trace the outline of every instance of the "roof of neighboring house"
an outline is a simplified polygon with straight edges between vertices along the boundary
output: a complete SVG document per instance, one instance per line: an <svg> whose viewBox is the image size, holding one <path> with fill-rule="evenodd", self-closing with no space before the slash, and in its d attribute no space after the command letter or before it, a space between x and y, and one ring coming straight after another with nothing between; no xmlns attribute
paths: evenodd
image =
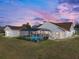
<svg viewBox="0 0 79 59"><path fill-rule="evenodd" d="M5 27L9 27L14 30L19 30L23 27L19 26L12 26L8 25Z"/></svg>
<svg viewBox="0 0 79 59"><path fill-rule="evenodd" d="M26 24L21 25L23 26L16 26L6 25L5 28L8 27L9 27L13 30L21 30L30 29L31 27L32 26L28 23Z"/></svg>
<svg viewBox="0 0 79 59"><path fill-rule="evenodd" d="M36 28L26 28L22 26L12 26L8 25L5 27L9 27L13 30L17 30L24 31L36 31L40 29Z"/></svg>
<svg viewBox="0 0 79 59"><path fill-rule="evenodd" d="M72 23L73 22L66 22L62 23L52 23L60 27L65 30L68 30L69 31L71 27Z"/></svg>

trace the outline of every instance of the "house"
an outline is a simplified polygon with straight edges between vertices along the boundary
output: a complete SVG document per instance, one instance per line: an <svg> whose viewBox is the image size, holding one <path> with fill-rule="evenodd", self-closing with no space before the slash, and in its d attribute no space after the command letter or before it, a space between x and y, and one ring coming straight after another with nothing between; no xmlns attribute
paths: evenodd
<svg viewBox="0 0 79 59"><path fill-rule="evenodd" d="M48 37L50 39L60 39L72 37L75 32L74 27L72 23L72 22L58 23L46 22L42 24L37 26L33 26L31 29L30 27L26 28L28 27L24 25L19 27L15 26L6 26L4 30L5 30L5 36L8 37L12 37L25 36L30 35L30 36L35 34L36 35L41 35L43 37Z"/></svg>
<svg viewBox="0 0 79 59"><path fill-rule="evenodd" d="M73 23L71 22L59 23L46 22L44 24L39 27L39 28L44 29L50 30L45 32L49 35L49 39L60 39L72 37L75 32Z"/></svg>
<svg viewBox="0 0 79 59"><path fill-rule="evenodd" d="M30 29L31 27L32 26L28 23L26 24L21 25L23 26L11 26L9 25L5 26L4 30L5 32L5 36L8 37L15 37L24 36L28 35L28 31L25 31L25 29Z"/></svg>
<svg viewBox="0 0 79 59"><path fill-rule="evenodd" d="M44 34L45 31L49 31L45 29L41 29L34 27L36 28L32 27L34 28L28 28L24 26L13 26L7 25L9 26L6 26L4 30L5 32L5 37L13 37L26 36L31 35L29 36L34 35L42 35L44 37L48 34Z"/></svg>
<svg viewBox="0 0 79 59"><path fill-rule="evenodd" d="M20 36L20 31L21 27L15 26L8 26L10 25L6 26L4 30L5 32L5 36L8 37L16 37Z"/></svg>

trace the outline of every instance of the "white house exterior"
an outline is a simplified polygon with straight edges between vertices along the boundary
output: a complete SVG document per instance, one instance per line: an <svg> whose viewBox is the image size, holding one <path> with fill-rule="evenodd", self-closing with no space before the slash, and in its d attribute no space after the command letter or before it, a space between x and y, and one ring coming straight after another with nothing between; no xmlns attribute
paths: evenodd
<svg viewBox="0 0 79 59"><path fill-rule="evenodd" d="M42 30L38 30L32 29L34 30L30 29L31 33L33 33L30 35L35 34L39 34L43 36L43 37L48 35L49 39L53 40L56 39L60 39L72 37L75 32L73 24L71 22L63 23L57 23L45 22L45 23L41 25L38 27L37 28ZM5 30L5 36L8 37L14 37L23 36L27 36L29 34L29 30L25 29L26 30L20 30L22 29L22 25L21 27L11 26L6 26L4 30ZM31 30L32 30L33 31L31 31Z"/></svg>
<svg viewBox="0 0 79 59"><path fill-rule="evenodd" d="M18 26L15 30L15 27L11 26L6 26L4 30L5 30L5 36L8 37L16 37L20 36L20 31Z"/></svg>
<svg viewBox="0 0 79 59"><path fill-rule="evenodd" d="M57 23L45 22L44 24L39 27L39 28L48 29L49 30L48 35L49 35L49 39L53 40L54 39L60 39L72 37L75 32L73 25L71 22L63 23Z"/></svg>
<svg viewBox="0 0 79 59"><path fill-rule="evenodd" d="M17 27L19 26L6 26L4 30L5 32L5 37L14 37L25 36L34 34L38 34L41 33L41 30L37 29L31 29L33 28L29 29L22 27L24 26ZM30 30L30 34L29 32Z"/></svg>
<svg viewBox="0 0 79 59"><path fill-rule="evenodd" d="M26 36L30 33L28 31L20 31L20 36Z"/></svg>

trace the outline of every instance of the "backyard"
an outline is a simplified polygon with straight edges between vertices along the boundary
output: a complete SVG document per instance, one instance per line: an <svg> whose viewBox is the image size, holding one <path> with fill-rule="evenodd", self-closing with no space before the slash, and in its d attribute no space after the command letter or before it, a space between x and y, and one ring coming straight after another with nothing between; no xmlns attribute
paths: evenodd
<svg viewBox="0 0 79 59"><path fill-rule="evenodd" d="M21 40L14 38L10 38L0 37L0 59L79 59L79 37L74 38L70 39L58 40L54 41L56 40L47 40L36 43L31 41Z"/></svg>

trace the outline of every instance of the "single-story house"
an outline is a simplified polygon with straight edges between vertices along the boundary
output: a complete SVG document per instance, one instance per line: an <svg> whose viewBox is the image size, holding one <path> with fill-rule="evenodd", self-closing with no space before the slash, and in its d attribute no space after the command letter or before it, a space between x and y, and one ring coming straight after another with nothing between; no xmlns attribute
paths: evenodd
<svg viewBox="0 0 79 59"><path fill-rule="evenodd" d="M71 22L59 23L46 22L44 24L39 27L40 28L50 30L48 31L47 32L49 36L49 39L60 39L72 37L75 32L74 28L74 24Z"/></svg>
<svg viewBox="0 0 79 59"><path fill-rule="evenodd" d="M30 36L34 34L37 35L38 35L38 34L43 36L43 37L47 35L45 32L49 30L37 28L33 28L27 29L29 28L24 28L23 26L17 27L19 26L6 26L4 30L5 32L5 37L13 37L26 36L30 35Z"/></svg>
<svg viewBox="0 0 79 59"><path fill-rule="evenodd" d="M31 29L25 28L22 27L24 26L17 27L19 26L6 26L4 30L5 30L5 36L8 37L13 37L24 36L36 34L42 35L43 37L48 36L50 40L51 39L61 39L65 38L72 37L75 32L73 24L71 22L61 23L56 23L48 22L44 22L46 23L39 25L41 26L37 26L34 28L29 28Z"/></svg>
<svg viewBox="0 0 79 59"><path fill-rule="evenodd" d="M4 29L5 33L5 37L16 37L20 36L20 31L21 27L15 26L11 26L7 25Z"/></svg>

